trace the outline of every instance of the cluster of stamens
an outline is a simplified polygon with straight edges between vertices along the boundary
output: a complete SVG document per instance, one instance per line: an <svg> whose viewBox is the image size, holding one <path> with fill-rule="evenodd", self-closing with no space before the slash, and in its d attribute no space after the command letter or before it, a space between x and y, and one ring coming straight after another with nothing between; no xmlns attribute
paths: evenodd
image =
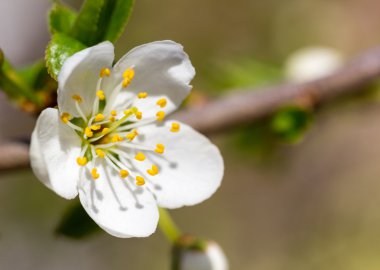
<svg viewBox="0 0 380 270"><path fill-rule="evenodd" d="M108 113L103 112L107 101L107 97L101 88L103 78L111 76L111 70L107 68L103 68L100 72L96 90L96 96L93 105L92 113L88 116L84 114L80 104L84 101L80 95L73 95L72 98L78 113L80 117L74 118L67 112L61 112L61 120L75 131L82 140L82 150L80 155L76 160L78 165L86 167L94 180L100 177L97 167L98 160L103 159L113 169L117 172L122 179L132 178L137 186L141 186L145 184L145 172L136 172L131 162L131 159L144 163L147 159L144 153L151 152L164 155L165 147L162 143L157 143L155 148L151 148L140 144L134 143L135 138L139 136L138 128L144 125L157 121L162 121L165 117L165 113L162 109L167 105L167 101L164 97L160 99L153 105L157 107L156 119L143 119L143 113L137 108L127 104L124 112L118 112L113 110ZM122 81L113 91L110 95L116 95L121 91L126 89L131 83L135 75L134 68L129 68L124 71ZM151 164L146 174L153 177L159 173L159 169L157 165ZM178 132L181 124L173 122L169 130L172 132ZM138 99L144 99L148 97L148 92L139 92L136 97ZM131 156L130 152L135 152L134 156ZM132 104L132 99L129 104Z"/></svg>

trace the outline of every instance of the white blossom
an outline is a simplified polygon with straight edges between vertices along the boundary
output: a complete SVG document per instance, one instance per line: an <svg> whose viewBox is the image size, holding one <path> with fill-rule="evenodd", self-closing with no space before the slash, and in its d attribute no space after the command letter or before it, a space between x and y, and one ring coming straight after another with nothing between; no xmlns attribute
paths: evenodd
<svg viewBox="0 0 380 270"><path fill-rule="evenodd" d="M197 204L210 197L219 187L223 174L223 161L218 148L205 137L183 123L172 121L163 121L165 117L179 107L191 90L190 82L196 73L182 46L172 41L159 41L140 46L127 53L112 67L114 59L114 46L109 42L104 42L81 51L68 58L64 63L58 77L58 108L49 108L44 110L39 117L32 136L30 155L32 168L36 176L48 187L64 198L71 199L78 195L83 207L92 219L107 232L118 237L144 237L154 233L158 220L158 206L166 208L175 208Z"/></svg>

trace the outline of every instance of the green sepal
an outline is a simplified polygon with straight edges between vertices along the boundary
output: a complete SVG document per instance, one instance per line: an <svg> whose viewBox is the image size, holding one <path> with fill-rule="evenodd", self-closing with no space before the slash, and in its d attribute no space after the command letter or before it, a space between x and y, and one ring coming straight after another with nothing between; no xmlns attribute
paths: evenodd
<svg viewBox="0 0 380 270"><path fill-rule="evenodd" d="M78 200L76 200L67 208L65 212L56 229L56 234L64 236L75 239L81 239L89 236L101 231L99 226L89 217Z"/></svg>
<svg viewBox="0 0 380 270"><path fill-rule="evenodd" d="M56 80L59 73L65 60L72 55L77 52L86 48L82 43L62 33L57 33L52 36L52 38L47 47L45 54L46 65L48 69L49 74Z"/></svg>

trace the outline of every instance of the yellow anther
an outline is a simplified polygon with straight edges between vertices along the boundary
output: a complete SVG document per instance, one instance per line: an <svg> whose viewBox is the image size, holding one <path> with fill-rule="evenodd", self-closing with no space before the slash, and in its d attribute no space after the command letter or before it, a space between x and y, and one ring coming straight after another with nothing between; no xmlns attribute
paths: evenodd
<svg viewBox="0 0 380 270"><path fill-rule="evenodd" d="M127 139L131 141L137 136L137 134L132 132L130 134L129 132L126 136Z"/></svg>
<svg viewBox="0 0 380 270"><path fill-rule="evenodd" d="M110 114L112 114L110 115L116 117L117 115L117 111L113 110L112 110Z"/></svg>
<svg viewBox="0 0 380 270"><path fill-rule="evenodd" d="M100 72L99 76L102 78L106 76L109 77L111 72L109 68L102 68Z"/></svg>
<svg viewBox="0 0 380 270"><path fill-rule="evenodd" d="M95 120L96 122L103 121L105 118L106 117L102 114L100 113L95 116Z"/></svg>
<svg viewBox="0 0 380 270"><path fill-rule="evenodd" d="M103 158L105 157L105 152L104 151L100 149L96 149L95 151L98 157Z"/></svg>
<svg viewBox="0 0 380 270"><path fill-rule="evenodd" d="M151 169L148 169L147 172L149 174L152 176L157 175L159 171L158 172L158 167L156 165L152 165Z"/></svg>
<svg viewBox="0 0 380 270"><path fill-rule="evenodd" d="M127 170L120 170L120 176L121 178L125 178L128 177L129 173Z"/></svg>
<svg viewBox="0 0 380 270"><path fill-rule="evenodd" d="M162 121L163 120L165 116L165 112L163 111L159 111L156 113L156 117L158 121Z"/></svg>
<svg viewBox="0 0 380 270"><path fill-rule="evenodd" d="M78 157L76 160L78 165L81 166L85 166L87 163L88 162L86 157Z"/></svg>
<svg viewBox="0 0 380 270"><path fill-rule="evenodd" d="M124 79L128 79L132 80L134 78L135 74L134 70L133 68L129 68L125 70L122 75Z"/></svg>
<svg viewBox="0 0 380 270"><path fill-rule="evenodd" d="M105 99L105 95L103 91L102 90L98 90L96 93L96 94L99 99L100 100L104 100Z"/></svg>
<svg viewBox="0 0 380 270"><path fill-rule="evenodd" d="M91 174L94 180L98 179L100 177L99 173L98 173L96 168L94 168L91 170Z"/></svg>
<svg viewBox="0 0 380 270"><path fill-rule="evenodd" d="M142 118L142 112L141 111L137 111L136 113L135 111L135 115L138 120L141 120Z"/></svg>
<svg viewBox="0 0 380 270"><path fill-rule="evenodd" d="M167 100L164 98L162 98L158 100L156 104L162 108L164 108L167 104Z"/></svg>
<svg viewBox="0 0 380 270"><path fill-rule="evenodd" d="M136 185L141 186L145 184L145 179L144 178L140 176L136 176Z"/></svg>
<svg viewBox="0 0 380 270"><path fill-rule="evenodd" d="M92 125L91 128L91 130L97 131L97 130L101 129L101 125Z"/></svg>
<svg viewBox="0 0 380 270"><path fill-rule="evenodd" d="M83 101L81 97L78 95L73 95L72 98L79 103L81 103Z"/></svg>
<svg viewBox="0 0 380 270"><path fill-rule="evenodd" d="M63 113L62 112L61 117L62 122L66 123L70 121L71 117L72 116L68 113Z"/></svg>
<svg viewBox="0 0 380 270"><path fill-rule="evenodd" d="M116 134L112 136L111 141L113 143L120 142L124 140L123 137L119 136L121 135Z"/></svg>
<svg viewBox="0 0 380 270"><path fill-rule="evenodd" d="M103 130L101 132L103 135L108 133L110 130L110 128L103 128Z"/></svg>
<svg viewBox="0 0 380 270"><path fill-rule="evenodd" d="M180 128L180 124L176 122L173 122L171 126L171 127L170 131L173 132L179 132Z"/></svg>
<svg viewBox="0 0 380 270"><path fill-rule="evenodd" d="M110 122L115 122L116 120L117 119L113 116L110 116L109 119Z"/></svg>
<svg viewBox="0 0 380 270"><path fill-rule="evenodd" d="M129 116L134 112L130 109L126 109L128 110L124 110L124 112L123 112L125 116Z"/></svg>
<svg viewBox="0 0 380 270"><path fill-rule="evenodd" d="M145 155L141 152L139 152L135 155L135 159L139 161L144 161L146 159Z"/></svg>
<svg viewBox="0 0 380 270"><path fill-rule="evenodd" d="M126 87L130 86L129 85L132 81L134 77L135 73L133 69L131 68L127 69L126 69L123 74L123 78L124 78L122 83L122 87L126 88Z"/></svg>
<svg viewBox="0 0 380 270"><path fill-rule="evenodd" d="M86 127L85 130L85 135L89 138L93 136L94 135L90 127Z"/></svg>
<svg viewBox="0 0 380 270"><path fill-rule="evenodd" d="M139 94L138 92L138 96L137 94L138 98L142 99L147 97L148 95L148 93L146 92L140 92Z"/></svg>
<svg viewBox="0 0 380 270"><path fill-rule="evenodd" d="M165 146L162 144L157 144L156 147L156 149L154 150L156 153L163 154L165 149Z"/></svg>

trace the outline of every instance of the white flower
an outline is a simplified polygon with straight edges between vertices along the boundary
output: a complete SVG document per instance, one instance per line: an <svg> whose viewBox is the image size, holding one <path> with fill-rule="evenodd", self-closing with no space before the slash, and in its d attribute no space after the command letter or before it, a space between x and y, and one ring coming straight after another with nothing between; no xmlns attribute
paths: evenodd
<svg viewBox="0 0 380 270"><path fill-rule="evenodd" d="M203 251L195 250L191 250L187 249L182 251L180 257L179 270L228 270L229 268L227 259L225 255L219 245L214 242L208 242L206 249Z"/></svg>
<svg viewBox="0 0 380 270"><path fill-rule="evenodd" d="M297 82L306 82L312 80L319 79L323 77L331 74L343 65L343 57L340 52L334 49L326 47L307 47L302 49L298 50L289 56L287 60L285 69L287 78L292 81Z"/></svg>
<svg viewBox="0 0 380 270"><path fill-rule="evenodd" d="M66 60L58 77L58 109L48 108L41 113L32 136L30 155L32 168L37 177L48 187L64 198L71 199L78 195L83 206L92 219L107 232L118 237L144 237L154 233L158 220L158 207L175 208L199 203L210 197L220 185L223 174L223 161L218 149L205 137L184 124L171 121L162 121L164 117L176 109L190 92L191 88L189 84L196 73L181 45L171 41L159 41L140 46L132 50L123 57L112 67L114 56L114 46L108 41L78 52Z"/></svg>

